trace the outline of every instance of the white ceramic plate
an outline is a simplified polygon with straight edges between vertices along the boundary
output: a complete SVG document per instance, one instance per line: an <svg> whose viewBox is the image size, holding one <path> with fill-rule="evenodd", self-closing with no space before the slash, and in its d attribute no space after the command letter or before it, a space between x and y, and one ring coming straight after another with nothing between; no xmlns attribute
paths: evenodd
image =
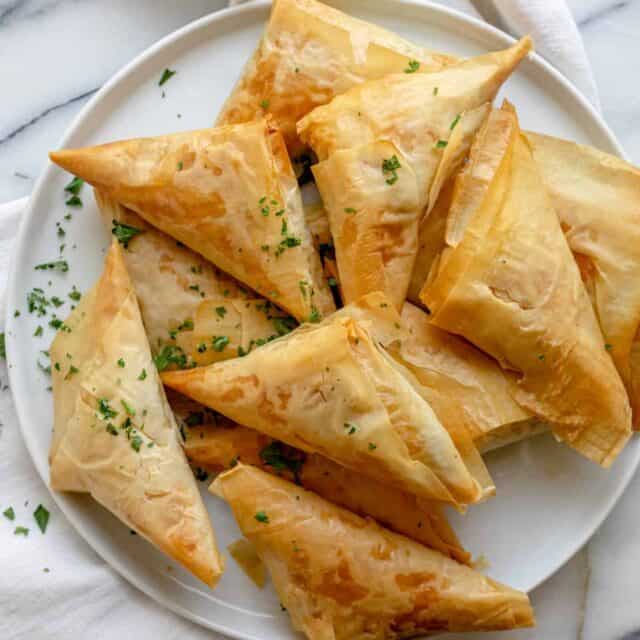
<svg viewBox="0 0 640 640"><path fill-rule="evenodd" d="M489 561L488 574L513 586L529 591L553 573L587 541L618 499L634 471L640 456L639 443L634 440L608 473L544 436L503 450L489 456L488 463L498 488L498 497L460 517L454 514L454 523L463 541L474 554L483 554ZM118 74L87 105L66 135L60 146L81 146L123 138L161 134L210 125L260 36L269 11L266 1L217 13L193 23L159 42ZM69 311L68 293L73 285L84 291L97 279L109 239L100 222L88 187L83 192L84 208L73 212L73 221L62 220L67 210L63 188L70 176L50 166L38 182L20 233L9 287L7 328L11 386L25 441L41 476L48 482L47 456L52 422L52 401L47 378L35 365L54 332L47 327L42 338L32 336L37 326L48 322L26 311L26 293L37 286L68 301L57 313L63 318ZM208 627L239 638L269 640L295 637L271 587L259 592L231 560L218 589L210 591L138 537L86 496L54 495L55 500L80 533L103 558L131 582L165 606ZM506 94L519 110L523 126L587 143L620 155L621 149L604 123L576 91L538 57L525 61L506 86ZM505 47L511 39L486 25L444 8L411 1L339 0L330 3L345 11L393 29L412 40L435 49L467 56ZM207 503L222 549L239 536L226 505L206 494ZM56 258L62 241L71 267L67 274L34 271L34 264ZM157 82L165 66L178 72L162 89ZM63 222L66 237L56 237L56 222Z"/></svg>

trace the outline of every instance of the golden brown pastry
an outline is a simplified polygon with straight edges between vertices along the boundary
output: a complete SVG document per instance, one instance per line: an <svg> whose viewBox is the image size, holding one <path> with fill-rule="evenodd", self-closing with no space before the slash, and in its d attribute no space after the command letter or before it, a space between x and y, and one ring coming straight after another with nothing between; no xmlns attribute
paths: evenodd
<svg viewBox="0 0 640 640"><path fill-rule="evenodd" d="M518 382L514 398L519 405L550 425L556 437L605 468L611 464L630 437L631 412L623 384L614 367L578 269L564 237L525 137L520 132L515 111L507 104L501 110L493 112L472 148L469 162L459 177L447 224L447 244L421 294L422 301L431 312L431 321L438 327L462 336L496 359L504 369L515 373Z"/></svg>
<svg viewBox="0 0 640 640"><path fill-rule="evenodd" d="M195 403L185 412L185 401L174 401L180 394L169 394L172 409L183 415L184 419L190 426L185 427L184 451L193 464L216 473L234 466L239 462L256 466L266 471L292 480L330 501L364 517L369 516L385 526L466 564L470 564L470 554L463 549L447 519L441 504L420 499L339 465L327 458L316 454L307 454L258 432L236 424L219 415L210 416Z"/></svg>
<svg viewBox="0 0 640 640"><path fill-rule="evenodd" d="M51 347L55 426L50 452L50 480L53 490L87 492L128 526L184 566L208 585L214 586L222 573L223 561L217 550L213 532L197 486L180 444L178 431L153 362L133 288L125 267L121 247L115 240L107 256L103 274L94 288L86 294L59 331Z"/></svg>
<svg viewBox="0 0 640 640"><path fill-rule="evenodd" d="M346 308L317 325L305 325L288 335L251 352L248 356L195 369L165 373L162 380L166 385L227 416L235 421L309 453L318 453L340 464L416 496L463 505L479 501L495 490L478 453L467 434L461 432L451 435L445 430L422 395L423 391L411 373L391 358L378 343L389 341L394 325L372 328L383 323L383 311L393 307L386 299L377 305L382 308L379 317L370 321L357 319L363 312Z"/></svg>
<svg viewBox="0 0 640 640"><path fill-rule="evenodd" d="M627 388L633 410L635 427L640 424L640 351L638 331L640 324L640 170L620 159L587 146L534 133L527 133L538 167L550 194L566 238L580 269L582 277L598 317L607 348Z"/></svg>
<svg viewBox="0 0 640 640"><path fill-rule="evenodd" d="M429 74L395 74L359 85L313 111L297 124L301 139L312 147L320 161L312 169L327 212L335 247L341 288L346 304L372 291L384 291L399 310L404 301L417 251L418 226L424 212L432 208L444 183L465 157L474 136L489 112L491 102L501 86L531 48L531 40L526 38L510 49L477 57Z"/></svg>
<svg viewBox="0 0 640 640"><path fill-rule="evenodd" d="M293 626L312 640L379 640L408 638L438 631L474 631L511 629L535 625L534 616L527 595L493 581L473 569L342 509L291 483L248 466L239 465L217 478L211 489L230 504L241 531L253 545L269 571L280 600L289 613Z"/></svg>
<svg viewBox="0 0 640 640"><path fill-rule="evenodd" d="M315 0L275 0L267 29L256 51L248 63L239 81L224 106L218 120L219 125L252 121L270 114L282 131L291 155L295 158L304 148L296 135L296 122L317 106L328 103L335 95L343 93L354 85L392 73L435 71L456 60L452 57L439 54L411 44L396 35L377 26L354 18Z"/></svg>
<svg viewBox="0 0 640 640"><path fill-rule="evenodd" d="M305 222L299 190L281 135L263 120L254 123L116 142L100 146L52 153L51 160L93 185L116 201L135 211L148 222L183 243L300 320L316 320L335 309L331 294L322 273L321 264Z"/></svg>
<svg viewBox="0 0 640 640"><path fill-rule="evenodd" d="M95 196L106 225L123 245L125 262L136 292L149 342L157 365L161 369L210 364L215 361L236 357L267 341L289 332L298 324L267 300L260 298L197 254L147 223L134 212L119 204L97 190Z"/></svg>
<svg viewBox="0 0 640 640"><path fill-rule="evenodd" d="M546 431L548 427L519 405L514 399L517 387L516 378L513 372L503 371L497 362L466 341L433 325L426 312L407 302L402 310L402 322L409 332L399 344L391 345L389 352L414 374L425 390L427 400L442 423L450 432L462 426L471 436L474 443L481 452L486 452Z"/></svg>

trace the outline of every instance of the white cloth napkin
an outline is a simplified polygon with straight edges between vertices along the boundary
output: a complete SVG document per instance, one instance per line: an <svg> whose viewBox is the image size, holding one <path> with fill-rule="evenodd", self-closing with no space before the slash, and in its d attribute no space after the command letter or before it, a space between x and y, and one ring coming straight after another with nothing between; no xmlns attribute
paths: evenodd
<svg viewBox="0 0 640 640"><path fill-rule="evenodd" d="M0 360L0 514L11 506L16 514L13 522L0 515L0 637L6 640L65 640L76 639L117 640L135 636L137 640L217 638L221 637L170 613L132 587L105 564L74 531L56 507L34 468L23 444L7 384L5 361ZM597 106L597 93L578 31L564 0L495 0L494 8L504 25L515 34L531 33L536 41L537 50L555 64ZM4 321L4 292L10 256L24 202L0 207L0 328ZM38 504L42 504L52 513L46 534L40 532L32 515ZM479 13L468 0L447 0L446 5L479 17ZM477 7L486 19L488 0L476 0ZM16 525L30 528L28 537L13 534Z"/></svg>

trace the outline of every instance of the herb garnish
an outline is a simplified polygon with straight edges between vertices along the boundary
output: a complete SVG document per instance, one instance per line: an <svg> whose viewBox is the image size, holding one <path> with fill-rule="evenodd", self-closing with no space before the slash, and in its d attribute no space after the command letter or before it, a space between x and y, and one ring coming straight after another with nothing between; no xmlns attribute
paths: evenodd
<svg viewBox="0 0 640 640"><path fill-rule="evenodd" d="M69 379L75 374L79 372L79 369L73 365L70 365L69 369L67 373L64 378L64 380L68 380Z"/></svg>
<svg viewBox="0 0 640 640"><path fill-rule="evenodd" d="M174 76L177 72L168 68L165 68L158 83L158 86L163 86L170 78Z"/></svg>
<svg viewBox="0 0 640 640"><path fill-rule="evenodd" d="M126 364L126 363L123 358L119 358L117 362L118 367L121 368L125 368Z"/></svg>
<svg viewBox="0 0 640 640"><path fill-rule="evenodd" d="M440 139L435 143L434 148L439 149L444 148L448 145L448 141L441 139Z"/></svg>
<svg viewBox="0 0 640 640"><path fill-rule="evenodd" d="M134 435L131 439L130 443L131 447L134 451L139 452L141 446L143 442L142 438L138 435Z"/></svg>
<svg viewBox="0 0 640 640"><path fill-rule="evenodd" d="M22 535L26 537L28 536L29 532L29 528L19 526L14 529L14 535Z"/></svg>
<svg viewBox="0 0 640 640"><path fill-rule="evenodd" d="M49 521L50 515L49 511L40 503L34 512L33 515L39 528L44 535Z"/></svg>
<svg viewBox="0 0 640 640"><path fill-rule="evenodd" d="M305 454L301 451L292 448L278 441L272 441L269 445L265 446L259 453L261 459L264 464L271 467L277 471L283 471L287 470L293 473L296 479L305 461Z"/></svg>
<svg viewBox="0 0 640 640"><path fill-rule="evenodd" d="M215 308L216 315L217 314L220 318L224 318L227 312L226 308L223 306L219 306Z"/></svg>
<svg viewBox="0 0 640 640"><path fill-rule="evenodd" d="M226 347L229 343L229 338L226 336L219 336L212 339L212 347L214 351L218 352L222 352Z"/></svg>
<svg viewBox="0 0 640 640"><path fill-rule="evenodd" d="M65 260L58 260L39 264L34 267L35 270L56 270L62 272L68 272L69 268L68 262Z"/></svg>
<svg viewBox="0 0 640 640"><path fill-rule="evenodd" d="M259 511L255 514L254 518L259 522L264 523L269 523L269 518L265 512L263 511Z"/></svg>
<svg viewBox="0 0 640 640"><path fill-rule="evenodd" d="M162 372L169 366L172 364L176 364L180 368L185 368L187 365L187 358L183 351L180 347L173 345L165 345L160 353L154 358L154 362L158 371Z"/></svg>
<svg viewBox="0 0 640 640"><path fill-rule="evenodd" d="M313 323L317 323L321 321L321 317L320 313L317 308L313 305L312 308L311 313L309 317L309 322Z"/></svg>
<svg viewBox="0 0 640 640"><path fill-rule="evenodd" d="M111 408L107 399L102 398L98 400L98 411L102 419L106 420L114 417L118 415L118 412Z"/></svg>
<svg viewBox="0 0 640 640"><path fill-rule="evenodd" d="M395 154L390 158L384 159L382 163L382 170L383 174L386 178L386 184L393 185L398 179L397 170L402 167L396 155Z"/></svg>
<svg viewBox="0 0 640 640"><path fill-rule="evenodd" d="M351 207L346 207L345 209L344 207L344 212L350 214L355 214L357 210Z"/></svg>
<svg viewBox="0 0 640 640"><path fill-rule="evenodd" d="M343 426L347 431L349 435L351 435L357 431L357 427L353 423L347 422L345 422Z"/></svg>
<svg viewBox="0 0 640 640"><path fill-rule="evenodd" d="M436 87L434 87L433 92L433 96L437 96L439 91L439 89L436 85Z"/></svg>
<svg viewBox="0 0 640 640"><path fill-rule="evenodd" d="M270 104L269 100L265 99L264 99L260 102L260 106L263 110L267 110L268 109Z"/></svg>
<svg viewBox="0 0 640 640"><path fill-rule="evenodd" d="M375 450L377 447L376 443L370 442L368 444L368 449L371 451Z"/></svg>
<svg viewBox="0 0 640 640"><path fill-rule="evenodd" d="M0 358L5 359L6 359L6 340L5 333L1 331L0 336Z"/></svg>
<svg viewBox="0 0 640 640"><path fill-rule="evenodd" d="M130 241L139 234L143 233L143 230L136 227L119 222L114 219L113 218L112 223L113 224L112 233L126 250Z"/></svg>
<svg viewBox="0 0 640 640"><path fill-rule="evenodd" d="M145 380L147 376L147 372L146 369L143 368L140 374L137 379L141 381Z"/></svg>
<svg viewBox="0 0 640 640"><path fill-rule="evenodd" d="M64 203L68 206L77 207L82 207L83 205L82 201L78 195L73 195Z"/></svg>
<svg viewBox="0 0 640 640"><path fill-rule="evenodd" d="M132 417L136 415L136 411L123 399L120 400L121 404L125 410L125 411L128 415Z"/></svg>
<svg viewBox="0 0 640 640"><path fill-rule="evenodd" d="M271 319L278 336L282 336L287 334L297 327L297 322L293 318L287 317L275 317Z"/></svg>
<svg viewBox="0 0 640 640"><path fill-rule="evenodd" d="M71 300L76 301L76 302L80 300L82 296L81 292L76 289L75 285L74 285L71 292L69 292L68 296Z"/></svg>
<svg viewBox="0 0 640 640"><path fill-rule="evenodd" d="M9 506L4 512L3 510L3 514L8 520L12 521L15 520L15 513L13 507Z"/></svg>
<svg viewBox="0 0 640 640"><path fill-rule="evenodd" d="M410 60L407 67L404 71L404 73L408 74L416 72L419 68L420 66L420 62L416 60Z"/></svg>
<svg viewBox="0 0 640 640"><path fill-rule="evenodd" d="M461 114L457 114L455 118L450 125L450 130L453 130L459 122L461 118Z"/></svg>
<svg viewBox="0 0 640 640"><path fill-rule="evenodd" d="M72 194L77 196L81 190L84 184L84 180L78 177L73 177L73 179L64 187L64 191Z"/></svg>

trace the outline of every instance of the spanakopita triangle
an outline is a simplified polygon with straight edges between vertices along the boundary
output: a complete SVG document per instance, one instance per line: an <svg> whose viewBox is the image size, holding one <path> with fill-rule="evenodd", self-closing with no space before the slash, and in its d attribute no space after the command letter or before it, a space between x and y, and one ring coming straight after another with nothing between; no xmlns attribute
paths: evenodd
<svg viewBox="0 0 640 640"><path fill-rule="evenodd" d="M491 580L473 569L336 506L294 484L249 466L240 465L216 478L211 490L228 501L241 531L253 545L269 572L281 602L290 616L293 626L312 640L367 640L371 638L408 638L438 631L472 631L503 630L531 626L536 622L527 595Z"/></svg>
<svg viewBox="0 0 640 640"><path fill-rule="evenodd" d="M375 290L383 290L399 310L405 299L418 247L418 227L423 214L432 208L444 183L465 157L475 134L485 120L497 91L532 47L531 40L526 38L509 49L469 59L435 73L417 74L397 73L356 86L313 111L298 123L298 131L302 140L313 148L320 161L312 169L327 212L335 247L341 290L347 303Z"/></svg>
<svg viewBox="0 0 640 640"><path fill-rule="evenodd" d="M468 434L451 434L444 428L423 396L423 390L410 372L386 353L380 342L391 340L390 332L400 333L400 325L375 329L381 321L361 319L362 311L346 307L318 325L305 325L286 336L263 346L244 357L190 370L168 372L162 375L166 385L242 424L309 453L317 453L345 466L418 497L463 505L478 502L494 492L495 488L481 459ZM382 311L393 308L391 303L381 296Z"/></svg>
<svg viewBox="0 0 640 640"><path fill-rule="evenodd" d="M323 104L357 84L393 73L435 71L455 62L455 58L414 45L378 26L355 18L316 0L277 0L273 4L270 20L262 39L236 86L224 105L217 121L219 125L252 121L270 114L282 131L288 148L293 158L298 158L304 148L297 135L296 123L314 108Z"/></svg>
<svg viewBox="0 0 640 640"><path fill-rule="evenodd" d="M437 327L459 334L496 359L505 370L516 372L517 382L514 397L522 407L550 425L555 436L595 462L608 467L624 447L631 434L631 411L624 386L613 364L590 301L525 137L521 134L514 109L508 105L492 113L472 149L468 164L459 177L447 225L447 244L420 296L431 313L431 320Z"/></svg>
<svg viewBox="0 0 640 640"><path fill-rule="evenodd" d="M179 433L152 358L133 287L126 270L120 246L115 240L107 256L103 273L97 284L82 300L62 326L51 347L55 426L50 452L50 480L53 490L86 492L131 528L210 586L215 586L223 570L223 560L217 550L214 535L196 483L181 446Z"/></svg>
<svg viewBox="0 0 640 640"><path fill-rule="evenodd" d="M602 329L605 344L627 388L633 410L634 424L637 430L640 421L640 170L621 159L587 146L544 135L526 132L526 136L532 145L533 155L549 192L569 246L573 252Z"/></svg>
<svg viewBox="0 0 640 640"><path fill-rule="evenodd" d="M106 194L96 191L95 196L105 224L123 245L125 263L136 292L142 316L152 352L159 370L205 364L234 357L290 331L297 323L267 300L259 298L251 291L188 248L175 242L171 237L148 224L134 212L116 202Z"/></svg>
<svg viewBox="0 0 640 640"><path fill-rule="evenodd" d="M54 152L49 155L55 163L90 183L115 201L133 210L148 222L203 256L224 271L284 309L299 320L317 320L334 310L334 302L323 274L319 258L306 225L300 192L281 135L264 120L254 123L115 142L94 147Z"/></svg>

